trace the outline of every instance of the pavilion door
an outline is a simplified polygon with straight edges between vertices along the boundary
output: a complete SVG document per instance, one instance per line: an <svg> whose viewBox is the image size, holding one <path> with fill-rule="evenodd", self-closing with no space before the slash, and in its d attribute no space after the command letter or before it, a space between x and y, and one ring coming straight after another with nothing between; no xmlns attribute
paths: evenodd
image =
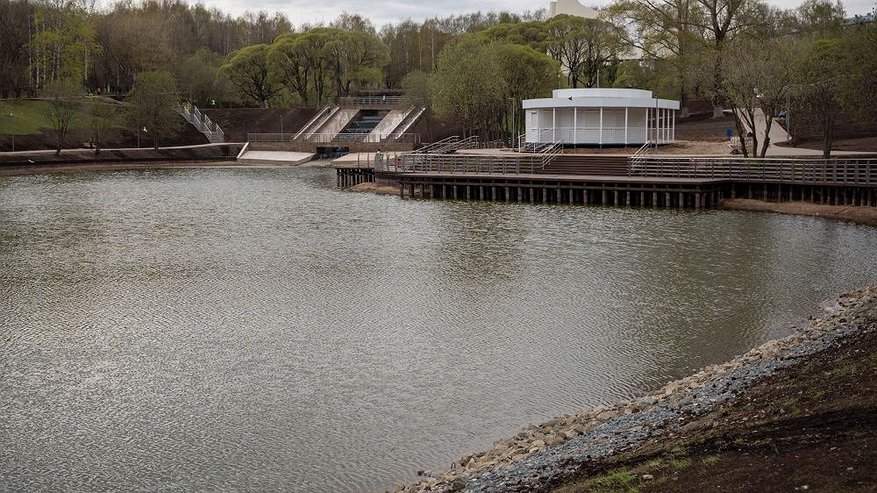
<svg viewBox="0 0 877 493"><path fill-rule="evenodd" d="M526 142L538 142L540 133L539 124L539 119L538 110L527 110L525 118L526 137L525 138Z"/></svg>

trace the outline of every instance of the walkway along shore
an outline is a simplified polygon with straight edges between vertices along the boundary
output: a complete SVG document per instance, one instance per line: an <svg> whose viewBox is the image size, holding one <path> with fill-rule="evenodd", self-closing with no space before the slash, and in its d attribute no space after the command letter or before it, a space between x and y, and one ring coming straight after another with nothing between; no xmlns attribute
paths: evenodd
<svg viewBox="0 0 877 493"><path fill-rule="evenodd" d="M602 406L583 410L580 414L562 416L537 426L529 426L513 436L500 441L490 450L461 457L449 470L436 475L421 470L423 480L416 484L395 486L396 492L489 492L550 491L571 481L587 480L589 471L606 471L605 465L662 441L692 433L688 427L709 416L722 415L745 400L753 387L786 370L796 368L827 351L836 349L852 338L867 335L871 350L877 329L877 285L844 294L825 306L825 314L784 338L768 342L726 363L710 366L689 377L674 381L643 397L609 406ZM604 491L626 491L635 484L639 487L656 478L654 474L635 475L617 470L589 486L617 486ZM653 451L646 458L654 468L669 468L668 464L679 461L678 469L691 464L691 459L681 458L678 445L664 455ZM875 474L868 466L847 489L865 491L874 486ZM852 415L863 417L865 432L874 434L873 409L857 409ZM676 487L656 481L654 491L697 491L697 485L679 483ZM873 437L869 435L864 457L866 465L877 452ZM770 489L770 479L752 477L753 485L764 492ZM877 366L873 352L861 355L866 365ZM829 385L820 372L809 384L817 386ZM723 430L714 424L706 426L714 436L722 436ZM874 389L866 385L860 390L873 401ZM586 483L581 488L574 486L558 491L589 491ZM851 466L843 470L852 477L859 469ZM822 476L805 468L799 473ZM803 428L790 430L793 436L804 432ZM738 463L736 468L756 467L750 464ZM853 377L868 380L867 375ZM794 405L782 403L788 409Z"/></svg>

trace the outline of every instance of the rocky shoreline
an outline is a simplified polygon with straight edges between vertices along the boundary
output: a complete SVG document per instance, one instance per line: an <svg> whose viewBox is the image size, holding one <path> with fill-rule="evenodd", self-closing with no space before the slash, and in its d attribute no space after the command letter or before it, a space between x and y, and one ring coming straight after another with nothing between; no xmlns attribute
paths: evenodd
<svg viewBox="0 0 877 493"><path fill-rule="evenodd" d="M509 492L547 490L573 477L586 466L635 449L653 440L675 433L689 422L735 400L748 389L781 369L789 367L834 346L845 337L865 331L873 331L877 317L877 287L873 286L844 294L824 307L825 313L821 318L812 318L806 327L795 328L795 332L784 338L771 341L725 363L708 367L691 376L671 382L646 396L613 405L587 409L578 414L559 417L537 426L529 426L512 437L500 441L490 450L461 457L448 471L434 475L427 471L421 471L422 480L414 485L397 485L396 492Z"/></svg>

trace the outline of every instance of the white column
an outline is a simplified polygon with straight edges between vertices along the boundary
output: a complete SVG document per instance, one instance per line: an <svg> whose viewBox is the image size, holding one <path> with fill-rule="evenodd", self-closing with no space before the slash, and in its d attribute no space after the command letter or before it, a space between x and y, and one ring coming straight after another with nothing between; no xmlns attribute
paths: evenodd
<svg viewBox="0 0 877 493"><path fill-rule="evenodd" d="M663 109L659 107L657 109L658 116L657 129L658 142L663 144L663 132L664 128L663 113Z"/></svg>
<svg viewBox="0 0 877 493"><path fill-rule="evenodd" d="M599 144L602 145L603 141L603 108L601 105L599 115Z"/></svg>
<svg viewBox="0 0 877 493"><path fill-rule="evenodd" d="M662 112L663 114L664 121L663 132L663 141L665 142L667 141L669 124L668 119L668 109L664 108Z"/></svg>
<svg viewBox="0 0 877 493"><path fill-rule="evenodd" d="M671 135L671 141L674 141L675 143L675 110L672 110L673 114L672 122Z"/></svg>
<svg viewBox="0 0 877 493"><path fill-rule="evenodd" d="M624 143L626 147L628 144L628 114L629 108L625 107L624 132Z"/></svg>
<svg viewBox="0 0 877 493"><path fill-rule="evenodd" d="M646 131L646 139L647 141L651 139L651 125L652 127L651 116L652 110L651 108L647 108L646 115L646 124L647 122Z"/></svg>
<svg viewBox="0 0 877 493"><path fill-rule="evenodd" d="M574 118L573 119L574 126L573 127L573 144L577 144L578 143L577 136L577 108L573 107Z"/></svg>
<svg viewBox="0 0 877 493"><path fill-rule="evenodd" d="M556 108L552 108L552 142L556 142L557 141L556 136L556 132L557 128L556 123Z"/></svg>

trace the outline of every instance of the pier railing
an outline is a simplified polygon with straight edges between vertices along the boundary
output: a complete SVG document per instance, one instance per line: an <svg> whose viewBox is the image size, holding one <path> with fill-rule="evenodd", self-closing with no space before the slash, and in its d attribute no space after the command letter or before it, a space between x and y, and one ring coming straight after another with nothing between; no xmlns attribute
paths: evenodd
<svg viewBox="0 0 877 493"><path fill-rule="evenodd" d="M396 163L392 163L390 170L395 171L415 172L458 173L507 174L527 174L540 172L544 167L542 155L536 154L515 155L511 156L467 154L421 154L407 153L400 156Z"/></svg>
<svg viewBox="0 0 877 493"><path fill-rule="evenodd" d="M750 159L742 158L680 157L647 155L628 159L628 175L633 176L676 178L723 179L747 182L764 182L805 184L833 184L877 186L877 158L838 157L829 159L783 158Z"/></svg>

